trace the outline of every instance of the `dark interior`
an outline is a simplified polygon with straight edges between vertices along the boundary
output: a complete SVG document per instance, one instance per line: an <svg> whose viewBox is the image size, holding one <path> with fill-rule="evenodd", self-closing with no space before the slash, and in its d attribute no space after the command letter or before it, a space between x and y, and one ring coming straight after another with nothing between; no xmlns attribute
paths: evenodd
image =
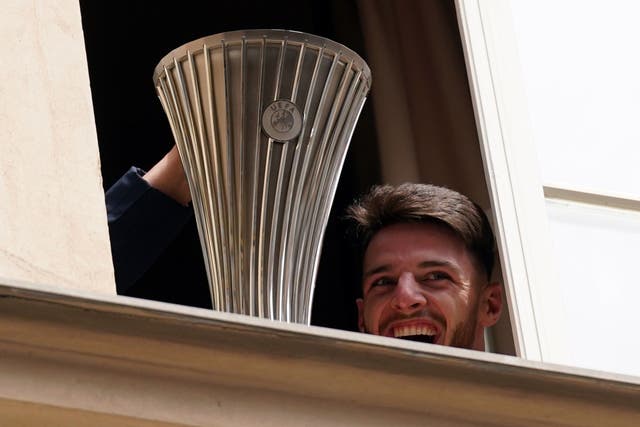
<svg viewBox="0 0 640 427"><path fill-rule="evenodd" d="M307 32L326 37L346 45L366 58L355 0L266 2L262 1L222 2L203 1L177 2L170 5L140 1L100 1L80 0L82 18L102 165L103 183L106 191L132 164L148 170L172 147L173 141L168 122L157 98L152 81L153 68L166 53L190 40L225 31L254 28L281 28ZM341 218L346 206L359 194L380 180L379 159L370 101L368 100L356 128L337 192L325 237L313 305L312 324L356 331L356 308L354 302L359 281L358 263L355 253L345 239L345 226ZM207 308L211 305L201 251L193 218L177 239L146 274L132 289L131 296Z"/></svg>

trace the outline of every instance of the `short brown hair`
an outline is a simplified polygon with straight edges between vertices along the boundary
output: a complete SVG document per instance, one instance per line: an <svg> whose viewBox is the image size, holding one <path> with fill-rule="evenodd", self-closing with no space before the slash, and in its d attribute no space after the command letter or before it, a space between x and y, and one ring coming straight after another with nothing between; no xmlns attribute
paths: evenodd
<svg viewBox="0 0 640 427"><path fill-rule="evenodd" d="M495 254L494 237L488 219L480 207L465 196L455 191L442 187L426 184L405 183L398 186L385 185L375 186L347 209L346 218L351 221L352 232L363 254L373 236L384 227L398 223L415 223L434 222L444 224L462 239L466 247L484 269L489 280L493 267Z"/></svg>

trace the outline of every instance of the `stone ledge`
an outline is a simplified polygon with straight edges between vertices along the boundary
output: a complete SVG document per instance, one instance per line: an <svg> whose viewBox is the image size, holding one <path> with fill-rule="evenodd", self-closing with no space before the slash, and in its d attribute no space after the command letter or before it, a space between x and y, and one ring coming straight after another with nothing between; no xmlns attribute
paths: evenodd
<svg viewBox="0 0 640 427"><path fill-rule="evenodd" d="M438 425L524 425L559 424L571 426L635 425L640 417L640 379L531 362L512 357L427 345L322 328L278 323L249 317L122 297L96 296L0 280L0 371L3 379L0 390L0 413L21 415L39 425L32 408L36 407L60 421L69 417L105 424L147 425L151 422L181 425L304 425L422 425L427 419Z"/></svg>

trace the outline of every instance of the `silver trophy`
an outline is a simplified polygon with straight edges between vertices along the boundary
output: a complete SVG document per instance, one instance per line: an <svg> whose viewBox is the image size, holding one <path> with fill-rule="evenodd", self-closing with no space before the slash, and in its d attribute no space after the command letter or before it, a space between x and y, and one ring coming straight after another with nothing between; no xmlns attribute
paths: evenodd
<svg viewBox="0 0 640 427"><path fill-rule="evenodd" d="M154 73L154 80L161 103L168 117L190 186L214 309L283 321L309 324L314 286L323 236L341 170L353 130L371 84L370 70L365 62L351 50L333 41L312 35L284 30L245 30L218 34L193 41L174 50L161 60Z"/></svg>

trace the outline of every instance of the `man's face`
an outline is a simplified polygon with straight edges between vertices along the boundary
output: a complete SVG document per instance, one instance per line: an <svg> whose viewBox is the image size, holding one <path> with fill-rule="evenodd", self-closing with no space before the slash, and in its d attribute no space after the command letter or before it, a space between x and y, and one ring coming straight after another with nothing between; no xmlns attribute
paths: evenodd
<svg viewBox="0 0 640 427"><path fill-rule="evenodd" d="M385 227L374 235L365 253L363 264L363 298L357 300L360 331L391 337L396 337L445 345L484 350L483 330L498 320L501 308L501 290L499 284L488 284L484 272L477 265L461 239L446 226L432 223L401 223Z"/></svg>

